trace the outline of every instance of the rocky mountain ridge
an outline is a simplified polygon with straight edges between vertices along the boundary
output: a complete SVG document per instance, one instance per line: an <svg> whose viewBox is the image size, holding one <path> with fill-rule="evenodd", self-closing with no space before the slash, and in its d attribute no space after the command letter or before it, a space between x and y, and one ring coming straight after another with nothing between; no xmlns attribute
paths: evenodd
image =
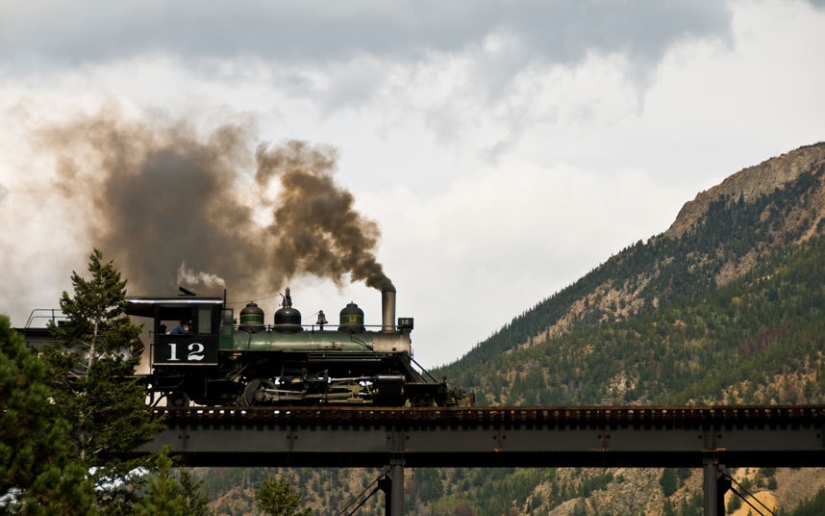
<svg viewBox="0 0 825 516"><path fill-rule="evenodd" d="M783 211L773 203L768 203L759 215L760 222L766 226L765 233L757 244L722 265L713 277L716 286L723 286L751 271L762 257L772 252L775 245L794 245L805 241L822 230L825 216L825 175L820 175L825 168L825 142L802 147L757 165L743 169L725 179L722 183L702 192L682 207L676 219L667 231L651 238L651 243L667 239L675 241L695 231L714 204L743 203L753 205L773 193L797 181L804 174L817 177L800 192L798 203ZM655 278L659 271L655 268L641 271L634 277L619 284L610 276L571 302L563 315L516 346L522 348L540 343L576 328L581 321L597 321L601 323L637 314L644 306L658 308L660 299L656 294L651 295L647 288ZM661 259L661 265L666 266L676 260L685 260L700 264L712 258L698 251L688 249L685 255L672 254ZM614 262L622 262L633 249L628 248L610 259Z"/></svg>
<svg viewBox="0 0 825 516"><path fill-rule="evenodd" d="M800 174L817 169L825 164L825 142L805 146L765 161L757 165L746 168L726 178L722 183L698 194L695 199L686 203L682 208L670 228L663 235L667 237L677 238L689 231L708 210L711 203L725 197L732 199L743 197L744 202L751 202L798 178Z"/></svg>

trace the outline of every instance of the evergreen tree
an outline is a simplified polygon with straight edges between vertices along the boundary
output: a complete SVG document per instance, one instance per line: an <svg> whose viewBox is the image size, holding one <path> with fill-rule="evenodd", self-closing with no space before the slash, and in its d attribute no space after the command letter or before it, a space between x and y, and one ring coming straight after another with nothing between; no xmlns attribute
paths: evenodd
<svg viewBox="0 0 825 516"><path fill-rule="evenodd" d="M825 489L820 489L812 498L799 504L795 509L788 514L788 516L817 516L825 514Z"/></svg>
<svg viewBox="0 0 825 516"><path fill-rule="evenodd" d="M137 477L130 474L135 468L148 465L146 458L123 462L111 458L113 454L129 451L150 440L163 424L153 420L145 405L145 389L132 377L139 358L130 356L130 349L139 344L140 327L133 325L125 313L125 282L111 262L104 263L101 251L95 249L90 256L88 280L72 272L73 296L64 291L59 304L68 319L64 324L51 326L51 332L61 344L46 350L45 355L50 367L54 404L60 416L71 423L73 444L81 464L92 471L100 505L109 513L127 512L136 499Z"/></svg>
<svg viewBox="0 0 825 516"><path fill-rule="evenodd" d="M189 516L207 516L213 513L208 508L209 497L202 491L203 481L196 481L189 470L184 469L179 472L179 480L182 492L184 504L185 514Z"/></svg>
<svg viewBox="0 0 825 516"><path fill-rule="evenodd" d="M286 480L274 476L265 480L256 493L256 500L259 509L266 514L272 516L310 516L312 511L308 507L300 510L298 508L301 502L302 495L289 484Z"/></svg>
<svg viewBox="0 0 825 516"><path fill-rule="evenodd" d="M738 495L734 493L729 502L726 509L727 513L732 513L739 509L742 505L742 498Z"/></svg>
<svg viewBox="0 0 825 516"><path fill-rule="evenodd" d="M659 482L665 496L666 497L670 497L678 488L678 483L676 470L672 468L665 468L663 472Z"/></svg>
<svg viewBox="0 0 825 516"><path fill-rule="evenodd" d="M140 516L153 516L157 515L170 516L188 516L183 491L175 478L171 475L172 461L168 455L169 450L165 449L156 456L157 474L148 480L148 490L135 505L135 515Z"/></svg>
<svg viewBox="0 0 825 516"><path fill-rule="evenodd" d="M83 515L96 513L93 485L86 479L85 467L74 461L69 437L70 427L66 420L56 417L55 406L50 402L51 392L46 384L46 365L25 347L22 337L11 329L8 317L0 314L0 438L0 512L27 515Z"/></svg>
<svg viewBox="0 0 825 516"><path fill-rule="evenodd" d="M156 515L171 516L207 516L212 514L208 507L208 498L200 490L202 482L196 482L189 471L183 469L177 478L171 473L173 462L169 455L170 450L167 446L154 458L154 465L157 470L156 474L148 479L148 488L135 505L135 515L140 516L152 516Z"/></svg>

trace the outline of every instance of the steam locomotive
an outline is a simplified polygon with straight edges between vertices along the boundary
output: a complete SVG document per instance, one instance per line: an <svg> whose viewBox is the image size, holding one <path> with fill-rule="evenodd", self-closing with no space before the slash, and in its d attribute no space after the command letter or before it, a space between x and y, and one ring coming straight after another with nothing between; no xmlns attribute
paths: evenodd
<svg viewBox="0 0 825 516"><path fill-rule="evenodd" d="M150 318L150 372L146 378L150 402L155 404L164 399L170 406L188 406L192 403L205 406L316 405L445 406L470 404L471 400L461 391L413 367L410 336L414 322L412 318L395 318L395 288L389 287L382 291L382 324L380 330L370 331L364 326L364 311L352 302L341 310L339 324L333 330L321 310L314 326L303 326L300 311L293 308L290 290L286 289L281 308L275 311L273 325L265 324L264 311L251 301L240 312L240 324L236 325L234 309L227 306L225 299L190 295L158 298L128 297L126 313L134 318ZM189 331L166 332L168 325L187 322Z"/></svg>

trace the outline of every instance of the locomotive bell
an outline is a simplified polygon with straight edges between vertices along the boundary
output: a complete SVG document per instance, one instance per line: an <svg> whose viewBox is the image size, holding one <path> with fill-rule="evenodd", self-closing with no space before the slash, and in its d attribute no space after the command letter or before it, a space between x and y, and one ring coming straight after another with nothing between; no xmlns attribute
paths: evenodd
<svg viewBox="0 0 825 516"><path fill-rule="evenodd" d="M255 302L250 302L240 311L240 324L238 328L240 331L244 331L253 333L265 330L264 321L264 312Z"/></svg>
<svg viewBox="0 0 825 516"><path fill-rule="evenodd" d="M365 331L364 322L364 312L354 303L350 302L347 306L340 311L340 317L339 330L350 333L361 333Z"/></svg>
<svg viewBox="0 0 825 516"><path fill-rule="evenodd" d="M301 313L296 309L292 308L292 302L289 288L287 288L283 303L281 308L274 313L274 323L273 330L282 333L296 333L303 330Z"/></svg>
<svg viewBox="0 0 825 516"><path fill-rule="evenodd" d="M328 324L328 322L325 317L323 310L319 310L318 314L317 315L316 323L320 328L323 332L323 329L324 325Z"/></svg>

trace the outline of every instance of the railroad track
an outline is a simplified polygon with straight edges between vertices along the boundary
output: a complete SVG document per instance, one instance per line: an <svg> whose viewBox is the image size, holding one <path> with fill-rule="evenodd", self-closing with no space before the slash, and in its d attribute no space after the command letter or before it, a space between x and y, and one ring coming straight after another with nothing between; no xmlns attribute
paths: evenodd
<svg viewBox="0 0 825 516"><path fill-rule="evenodd" d="M184 408L156 407L151 410L158 417L164 417L168 423L246 423L301 424L320 423L356 424L396 422L408 424L444 425L467 424L490 424L593 425L661 425L670 426L766 424L825 424L825 406L800 405L796 406L620 406L504 407L407 408L350 407L189 407Z"/></svg>

